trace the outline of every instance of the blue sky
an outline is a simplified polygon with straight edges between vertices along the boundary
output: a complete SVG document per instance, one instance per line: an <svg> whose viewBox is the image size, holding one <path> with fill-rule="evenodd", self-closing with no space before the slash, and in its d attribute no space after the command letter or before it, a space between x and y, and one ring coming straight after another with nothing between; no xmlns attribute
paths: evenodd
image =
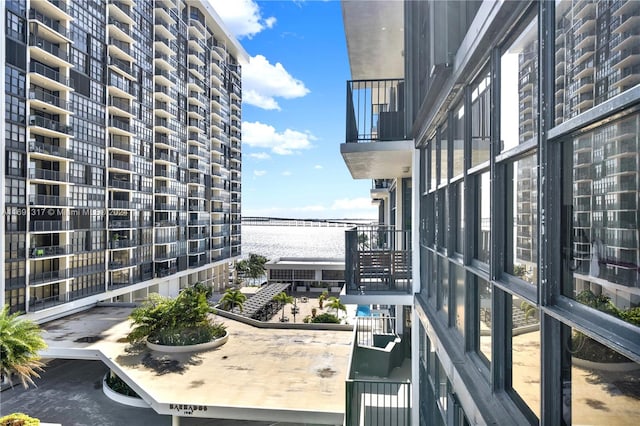
<svg viewBox="0 0 640 426"><path fill-rule="evenodd" d="M374 218L377 213L369 198L370 180L352 180L339 151L339 144L344 142L346 82L350 77L349 66L339 1L291 1L209 0L230 31L235 34L249 55L251 61L243 66L243 142L242 209L244 216L267 216L309 218Z"/></svg>

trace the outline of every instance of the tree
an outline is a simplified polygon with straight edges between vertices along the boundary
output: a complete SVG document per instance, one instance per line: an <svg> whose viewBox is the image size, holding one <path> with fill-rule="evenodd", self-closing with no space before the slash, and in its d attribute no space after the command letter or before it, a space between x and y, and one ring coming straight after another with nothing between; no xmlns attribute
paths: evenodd
<svg viewBox="0 0 640 426"><path fill-rule="evenodd" d="M254 253L250 253L248 258L237 262L236 266L237 270L245 276L252 279L252 282L254 285L256 280L264 275L266 271L265 265L269 260L265 257Z"/></svg>
<svg viewBox="0 0 640 426"><path fill-rule="evenodd" d="M8 378L8 382L12 385L11 377L12 373L16 373L26 389L31 384L35 385L32 377L40 378L38 371L43 371L43 365L37 352L48 347L41 335L41 330L37 324L30 320L19 318L19 313L9 314L9 308L7 304L0 313L0 373Z"/></svg>
<svg viewBox="0 0 640 426"><path fill-rule="evenodd" d="M239 289L231 288L226 290L223 296L220 300L220 304L223 310L232 311L237 307L243 313L243 305L247 298Z"/></svg>
<svg viewBox="0 0 640 426"><path fill-rule="evenodd" d="M329 304L328 307L330 309L334 309L336 313L336 316L339 316L339 312L340 310L345 312L346 314L346 306L342 303L340 299L336 297L332 297L328 299Z"/></svg>
<svg viewBox="0 0 640 426"><path fill-rule="evenodd" d="M293 303L294 299L293 297L284 292L280 292L273 297L272 300L280 304L284 307L286 304ZM285 311L286 310L282 309L282 322L284 322L284 317Z"/></svg>

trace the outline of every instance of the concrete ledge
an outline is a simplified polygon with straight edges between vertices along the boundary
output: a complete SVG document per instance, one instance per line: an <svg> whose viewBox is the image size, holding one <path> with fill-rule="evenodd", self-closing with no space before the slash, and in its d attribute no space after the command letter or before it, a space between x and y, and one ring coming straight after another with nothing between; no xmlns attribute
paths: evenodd
<svg viewBox="0 0 640 426"><path fill-rule="evenodd" d="M226 343L229 337L229 333L225 330L225 335L212 341L200 344L179 346L175 346L156 344L146 341L146 345L149 349L160 352L169 353L178 353L197 352L209 350L214 349Z"/></svg>
<svg viewBox="0 0 640 426"><path fill-rule="evenodd" d="M124 395L114 391L108 385L106 381L109 374L108 371L103 378L102 385L103 392L106 397L118 403L129 406L141 408L152 408L142 398L138 398Z"/></svg>

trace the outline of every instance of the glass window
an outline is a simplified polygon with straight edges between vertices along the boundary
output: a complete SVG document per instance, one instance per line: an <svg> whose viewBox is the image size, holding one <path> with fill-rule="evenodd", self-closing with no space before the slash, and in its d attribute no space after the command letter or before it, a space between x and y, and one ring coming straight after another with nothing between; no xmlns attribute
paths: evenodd
<svg viewBox="0 0 640 426"><path fill-rule="evenodd" d="M490 247L490 180L489 171L476 176L476 195L477 199L476 208L476 249L475 258L480 261L485 263L489 263Z"/></svg>
<svg viewBox="0 0 640 426"><path fill-rule="evenodd" d="M500 87L501 98L500 117L500 127L501 151L505 151L535 138L537 131L537 69L538 65L537 52L537 18L532 20L519 32L519 36L504 52L501 58Z"/></svg>
<svg viewBox="0 0 640 426"><path fill-rule="evenodd" d="M490 110L490 88L491 76L488 70L482 74L480 80L473 85L471 92L471 168L489 160L490 150L490 125L491 121Z"/></svg>
<svg viewBox="0 0 640 426"><path fill-rule="evenodd" d="M452 131L453 132L452 139L452 178L455 178L463 174L464 168L464 106L461 102L454 110L453 124Z"/></svg>
<svg viewBox="0 0 640 426"><path fill-rule="evenodd" d="M445 313L449 313L449 294L450 290L449 273L449 263L447 257L438 256L439 265L440 273L440 299L439 308L442 309Z"/></svg>
<svg viewBox="0 0 640 426"><path fill-rule="evenodd" d="M492 286L488 281L476 276L476 294L477 310L479 317L476 323L476 332L479 337L477 345L477 352L490 364L492 357Z"/></svg>
<svg viewBox="0 0 640 426"><path fill-rule="evenodd" d="M434 252L430 251L428 258L428 262L430 273L430 277L428 281L429 291L429 298L432 302L432 304L435 304L437 292L436 284L438 283L437 279L438 273L438 263Z"/></svg>
<svg viewBox="0 0 640 426"><path fill-rule="evenodd" d="M638 383L640 383L640 364L632 361L621 354L576 330L567 328L564 359L571 365L563 369L563 418L565 424L582 425L618 425L627 424L640 417L640 404L638 400ZM619 368L615 371L611 368L614 364Z"/></svg>
<svg viewBox="0 0 640 426"><path fill-rule="evenodd" d="M437 184L436 180L437 160L435 146L435 139L428 142L428 151L429 173L429 180L428 189L432 190L436 188Z"/></svg>
<svg viewBox="0 0 640 426"><path fill-rule="evenodd" d="M640 80L640 60L638 56L637 39L640 34L640 26L636 23L640 7L636 0L623 0L612 2L573 2L569 0L562 0L556 5L555 82L555 122L560 123L585 111L635 86Z"/></svg>
<svg viewBox="0 0 640 426"><path fill-rule="evenodd" d="M628 118L604 125L592 131L565 141L563 147L563 217L567 223L562 223L563 234L564 272L562 288L563 294L593 308L638 325L637 321L640 301L639 284L640 243L639 239L640 217L639 198L640 159L639 126L640 115L636 114Z"/></svg>
<svg viewBox="0 0 640 426"><path fill-rule="evenodd" d="M453 308L454 324L457 330L464 336L465 334L465 300L466 294L465 281L465 269L461 266L453 263L453 281L452 279L454 293L453 304Z"/></svg>
<svg viewBox="0 0 640 426"><path fill-rule="evenodd" d="M448 136L448 126L446 122L442 126L440 130L440 162L439 185L446 184L448 181L449 173L448 175L449 168L448 147L449 143Z"/></svg>
<svg viewBox="0 0 640 426"><path fill-rule="evenodd" d="M464 233L465 229L464 206L464 182L460 182L455 186L456 200L456 219L457 223L456 230L456 247L455 251L459 253L464 253Z"/></svg>
<svg viewBox="0 0 640 426"><path fill-rule="evenodd" d="M449 200L447 187L437 191L437 202L436 206L437 214L437 224L436 235L438 250L446 252L447 247L447 243L449 219L449 211L448 204Z"/></svg>
<svg viewBox="0 0 640 426"><path fill-rule="evenodd" d="M511 319L511 325L512 329L510 334L511 346L511 387L535 415L539 417L540 399L540 335L538 315L538 311L531 303L512 295L511 302L507 304Z"/></svg>
<svg viewBox="0 0 640 426"><path fill-rule="evenodd" d="M506 272L533 284L537 283L537 196L537 160L535 154L523 158L509 165L507 175L508 193L506 207L506 220L508 224L506 231L507 241L507 250L505 264Z"/></svg>

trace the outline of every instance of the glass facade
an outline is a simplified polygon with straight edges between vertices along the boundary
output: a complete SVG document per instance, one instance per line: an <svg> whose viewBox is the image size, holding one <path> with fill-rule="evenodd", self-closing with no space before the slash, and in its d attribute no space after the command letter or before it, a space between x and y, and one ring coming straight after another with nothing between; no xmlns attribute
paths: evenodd
<svg viewBox="0 0 640 426"><path fill-rule="evenodd" d="M247 53L225 34L215 32L204 4L179 0L170 2L138 1L66 1L9 1L3 9L6 26L5 101L4 114L6 158L3 171L6 193L3 200L5 260L3 293L11 311L34 312L92 296L87 305L99 300L100 295L111 289L124 296L123 287L161 277L188 277L178 284L201 282L220 288L228 283L228 261L240 255L241 147L241 67L238 60Z"/></svg>
<svg viewBox="0 0 640 426"><path fill-rule="evenodd" d="M459 424L472 417L499 424L569 425L574 424L630 424L640 413L638 394L640 379L639 280L640 266L640 137L638 45L640 38L640 3L622 0L607 2L575 0L504 5L508 21L496 22L480 12L476 19L495 30L477 43L490 49L457 53L461 68L451 75L464 76L450 85L431 87L424 99L448 99L429 106L441 108L413 126L417 129L416 150L422 161L418 179L424 183L415 199L420 202L420 295L415 299L421 355L417 376L419 380L419 424ZM458 403L465 415L456 418L451 409ZM409 37L417 37L423 30L408 28ZM409 62L422 52L408 49ZM508 397L496 403L495 395ZM408 6L414 14L421 8Z"/></svg>

